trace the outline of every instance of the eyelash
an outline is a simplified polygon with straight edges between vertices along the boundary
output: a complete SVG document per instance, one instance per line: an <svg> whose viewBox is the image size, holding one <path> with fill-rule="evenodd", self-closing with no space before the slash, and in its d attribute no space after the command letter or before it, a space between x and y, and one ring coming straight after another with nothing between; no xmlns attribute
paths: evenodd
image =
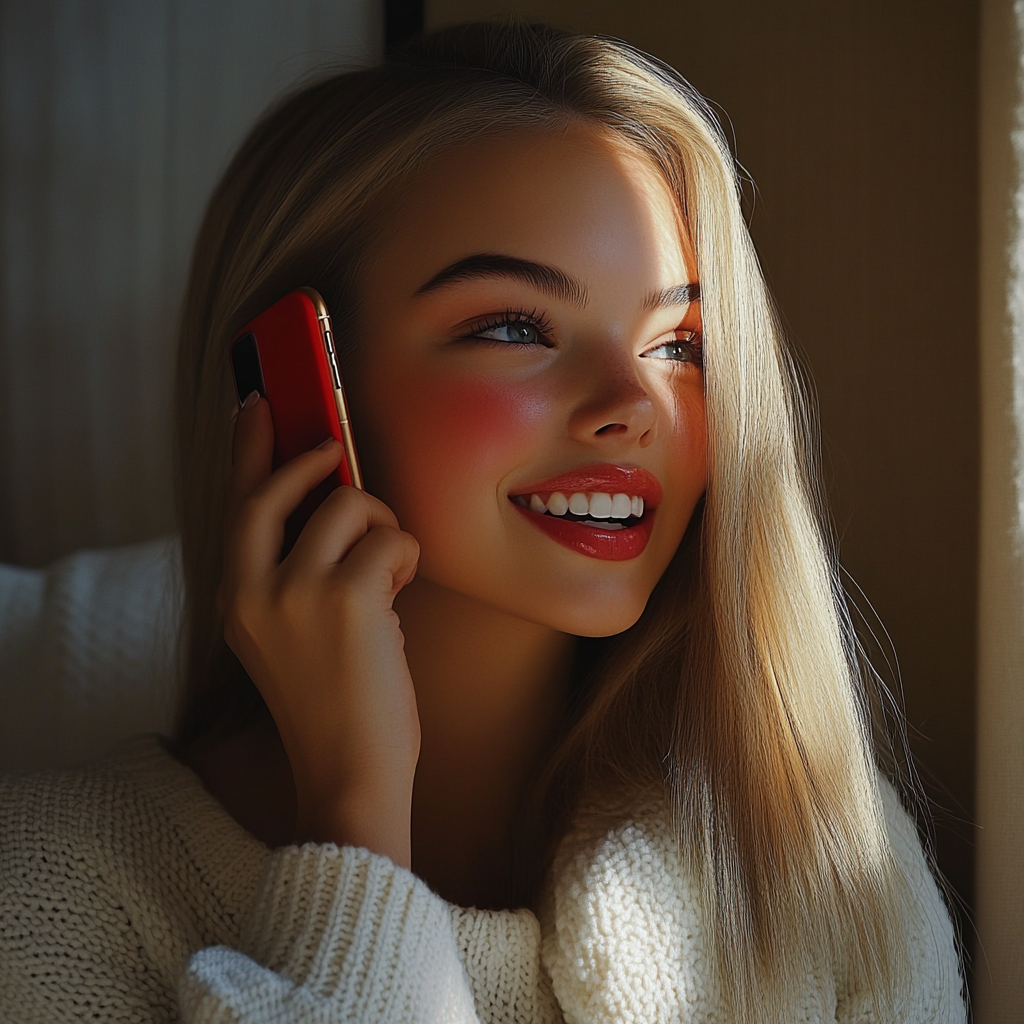
<svg viewBox="0 0 1024 1024"><path fill-rule="evenodd" d="M541 340L546 341L552 332L552 326L548 318L535 308L531 310L510 308L500 315L492 317L473 325L467 333L466 338L473 338L482 333L502 327L525 323L535 328ZM482 342L504 347L523 348L532 348L537 346L529 343L496 341L492 339L478 339Z"/></svg>
<svg viewBox="0 0 1024 1024"><path fill-rule="evenodd" d="M692 363L699 368L703 368L703 338L701 332L688 329L680 328L676 332L692 336L689 340L677 339L673 342L664 342L660 345L653 346L645 355L658 350L666 345L675 344L681 345L690 352ZM687 360L673 360L673 362L684 362Z"/></svg>

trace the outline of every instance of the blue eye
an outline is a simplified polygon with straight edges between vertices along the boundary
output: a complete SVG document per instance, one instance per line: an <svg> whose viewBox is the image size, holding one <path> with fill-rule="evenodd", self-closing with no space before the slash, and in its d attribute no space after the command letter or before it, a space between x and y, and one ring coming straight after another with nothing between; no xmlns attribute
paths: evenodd
<svg viewBox="0 0 1024 1024"><path fill-rule="evenodd" d="M510 309L474 326L466 337L474 340L491 342L498 346L527 347L551 347L548 338L551 332L551 324L536 310L531 311Z"/></svg>
<svg viewBox="0 0 1024 1024"><path fill-rule="evenodd" d="M520 345L535 345L541 343L542 339L540 332L536 325L525 321L513 321L500 324L475 332L476 337L497 342Z"/></svg>
<svg viewBox="0 0 1024 1024"><path fill-rule="evenodd" d="M644 357L681 362L689 362L701 366L702 362L701 339L696 331L676 331L676 338L655 347L642 354Z"/></svg>

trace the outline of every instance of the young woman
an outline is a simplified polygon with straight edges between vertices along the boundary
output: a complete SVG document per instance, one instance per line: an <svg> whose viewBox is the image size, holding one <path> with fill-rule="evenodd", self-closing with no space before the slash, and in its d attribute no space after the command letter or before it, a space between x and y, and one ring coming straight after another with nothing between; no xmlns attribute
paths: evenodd
<svg viewBox="0 0 1024 1024"><path fill-rule="evenodd" d="M818 505L809 419L741 215L733 163L709 110L677 75L621 43L515 24L446 29L375 69L333 76L286 98L254 128L215 192L197 243L182 325L177 401L182 540L187 588L186 700L173 749L147 738L92 769L9 782L5 796L2 1005L11 1019L471 1021L963 1021L954 935L913 826L876 764L865 684ZM342 457L329 442L272 472L273 420L256 393L235 413L227 349L238 328L285 293L306 284L322 293L334 318L368 492L339 488L315 512L287 557L280 557L285 518Z"/></svg>

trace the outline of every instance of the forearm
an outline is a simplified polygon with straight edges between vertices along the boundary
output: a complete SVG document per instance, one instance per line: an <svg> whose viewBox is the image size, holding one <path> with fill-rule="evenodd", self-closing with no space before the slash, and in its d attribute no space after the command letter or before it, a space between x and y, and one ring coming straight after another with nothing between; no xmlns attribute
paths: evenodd
<svg viewBox="0 0 1024 1024"><path fill-rule="evenodd" d="M340 1019L376 1024L477 1023L473 994L459 955L449 906L409 872L365 850L313 844L281 850L270 856L238 951L220 947L201 950L188 961L179 985L180 1010L187 1024L218 1024L222 1021L279 1022Z"/></svg>

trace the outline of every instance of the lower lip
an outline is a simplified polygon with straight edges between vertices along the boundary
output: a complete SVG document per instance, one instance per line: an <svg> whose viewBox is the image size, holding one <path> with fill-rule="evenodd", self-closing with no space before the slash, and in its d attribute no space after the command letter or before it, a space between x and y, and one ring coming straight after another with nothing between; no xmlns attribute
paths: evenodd
<svg viewBox="0 0 1024 1024"><path fill-rule="evenodd" d="M647 546L653 527L654 509L648 509L639 523L632 527L619 530L607 530L540 513L515 505L516 509L535 526L564 546L581 554L598 559L619 561L632 559L639 556Z"/></svg>

